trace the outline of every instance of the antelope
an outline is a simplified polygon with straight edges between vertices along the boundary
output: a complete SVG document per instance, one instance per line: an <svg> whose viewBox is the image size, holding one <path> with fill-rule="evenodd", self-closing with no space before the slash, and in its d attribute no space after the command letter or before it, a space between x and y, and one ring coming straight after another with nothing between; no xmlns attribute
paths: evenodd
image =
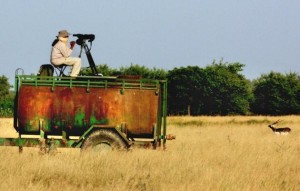
<svg viewBox="0 0 300 191"><path fill-rule="evenodd" d="M289 127L277 128L275 128L275 125L281 120L277 120L277 121L267 126L270 128L271 128L274 133L278 135L286 135L290 134L291 130Z"/></svg>

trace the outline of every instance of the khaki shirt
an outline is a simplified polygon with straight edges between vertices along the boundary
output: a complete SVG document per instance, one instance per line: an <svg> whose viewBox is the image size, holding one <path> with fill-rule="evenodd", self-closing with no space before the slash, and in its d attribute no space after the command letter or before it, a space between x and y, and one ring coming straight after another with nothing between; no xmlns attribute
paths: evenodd
<svg viewBox="0 0 300 191"><path fill-rule="evenodd" d="M72 53L72 49L71 49L64 43L60 41L58 41L52 48L50 61L54 64L62 64L65 60L66 58L70 57L71 53Z"/></svg>

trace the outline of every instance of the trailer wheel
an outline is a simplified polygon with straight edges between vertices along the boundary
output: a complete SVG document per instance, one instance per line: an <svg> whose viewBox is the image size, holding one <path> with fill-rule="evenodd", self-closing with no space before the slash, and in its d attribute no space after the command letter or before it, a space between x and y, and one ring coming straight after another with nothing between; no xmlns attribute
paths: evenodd
<svg viewBox="0 0 300 191"><path fill-rule="evenodd" d="M95 151L97 152L115 150L123 150L127 148L127 146L125 142L115 133L111 130L106 130L102 129L93 132L86 138L81 147L82 150L85 151Z"/></svg>

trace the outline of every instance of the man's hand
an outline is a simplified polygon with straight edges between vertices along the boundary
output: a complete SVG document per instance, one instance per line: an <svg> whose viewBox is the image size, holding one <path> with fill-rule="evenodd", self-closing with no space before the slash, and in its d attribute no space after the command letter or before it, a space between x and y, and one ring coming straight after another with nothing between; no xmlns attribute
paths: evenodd
<svg viewBox="0 0 300 191"><path fill-rule="evenodd" d="M75 45L75 41L71 41L70 44L70 48L73 49Z"/></svg>

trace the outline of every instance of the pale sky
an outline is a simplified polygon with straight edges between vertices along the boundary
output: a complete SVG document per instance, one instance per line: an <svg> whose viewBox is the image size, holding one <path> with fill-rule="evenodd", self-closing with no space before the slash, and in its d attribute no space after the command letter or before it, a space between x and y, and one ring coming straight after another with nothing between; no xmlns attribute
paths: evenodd
<svg viewBox="0 0 300 191"><path fill-rule="evenodd" d="M299 52L300 40L300 0L294 0L202 0L97 0L81 1L77 0L59 1L10 0L1 2L0 13L1 35L0 52L0 74L8 77L12 85L16 68L23 68L26 74L37 73L40 65L49 63L51 44L59 30L65 29L72 33L80 33L95 34L96 38L91 51L96 64L107 64L113 68L128 66L132 63L142 65L151 68L155 67L160 69L171 70L175 67L188 66L187 65L205 67L213 62L222 59L226 62L239 62L246 65L242 74L248 79L254 79L259 77L263 74L272 71L283 73L295 72L300 74L300 56ZM73 56L78 56L80 47L76 46ZM89 66L87 60L83 58L83 67ZM70 40L76 40L73 36Z"/></svg>

